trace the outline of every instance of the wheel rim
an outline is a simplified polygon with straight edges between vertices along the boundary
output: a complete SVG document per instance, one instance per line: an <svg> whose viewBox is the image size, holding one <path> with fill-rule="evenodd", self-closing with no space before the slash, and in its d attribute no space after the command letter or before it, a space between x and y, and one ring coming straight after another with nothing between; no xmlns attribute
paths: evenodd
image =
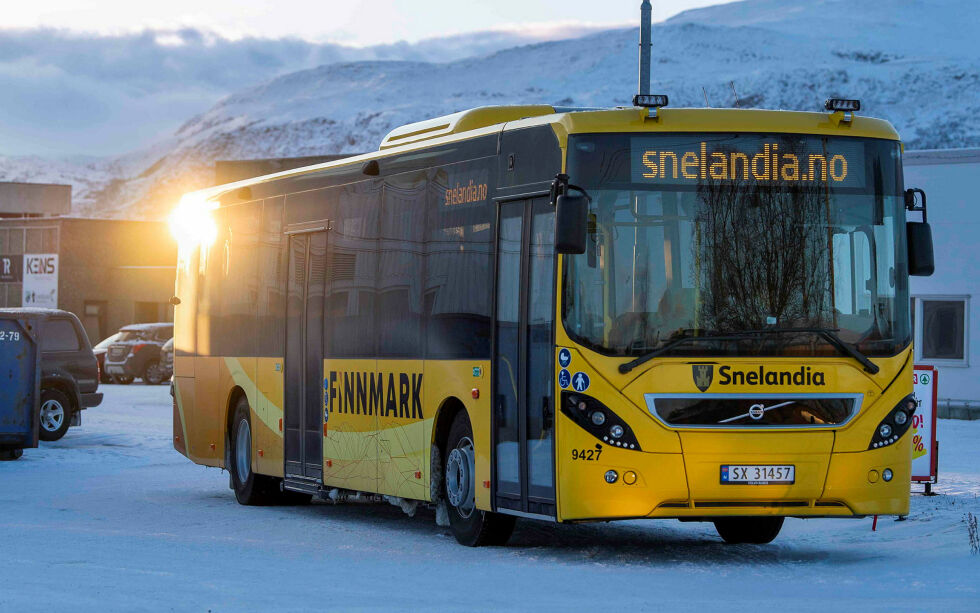
<svg viewBox="0 0 980 613"><path fill-rule="evenodd" d="M463 518L467 518L472 514L475 507L475 461L472 441L468 437L464 437L450 453L447 460L446 471L446 485L449 502Z"/></svg>
<svg viewBox="0 0 980 613"><path fill-rule="evenodd" d="M147 380L152 383L158 383L162 380L160 369L161 371L159 364L154 364L147 368L146 375Z"/></svg>
<svg viewBox="0 0 980 613"><path fill-rule="evenodd" d="M236 440L236 467L238 476L240 481L244 482L248 479L250 472L250 448L251 444L250 429L248 421L243 419L240 423Z"/></svg>
<svg viewBox="0 0 980 613"><path fill-rule="evenodd" d="M44 402L41 407L40 414L40 419L42 427L49 432L55 432L59 430L64 422L65 416L65 410L61 403L56 400L51 399Z"/></svg>

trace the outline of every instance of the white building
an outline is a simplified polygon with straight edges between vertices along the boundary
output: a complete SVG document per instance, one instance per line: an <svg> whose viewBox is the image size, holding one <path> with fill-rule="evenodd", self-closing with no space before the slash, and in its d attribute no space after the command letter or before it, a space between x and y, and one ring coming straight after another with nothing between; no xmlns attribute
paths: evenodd
<svg viewBox="0 0 980 613"><path fill-rule="evenodd" d="M922 188L927 194L928 220L932 228L935 253L935 272L931 277L911 277L911 294L913 298L915 360L917 364L935 365L938 369L940 416L980 419L980 313L978 307L980 288L980 192L977 187L980 176L980 149L906 151L904 155L904 175L906 187ZM918 219L918 213L913 213L911 219Z"/></svg>

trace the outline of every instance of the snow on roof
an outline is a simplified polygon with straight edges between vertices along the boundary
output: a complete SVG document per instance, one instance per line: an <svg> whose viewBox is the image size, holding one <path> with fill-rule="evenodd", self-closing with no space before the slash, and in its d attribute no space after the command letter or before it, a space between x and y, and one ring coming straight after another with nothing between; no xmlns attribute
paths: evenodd
<svg viewBox="0 0 980 613"><path fill-rule="evenodd" d="M912 165L964 164L971 163L980 163L980 148L957 148L953 149L940 149L914 150L906 151L903 155L903 165L907 166Z"/></svg>

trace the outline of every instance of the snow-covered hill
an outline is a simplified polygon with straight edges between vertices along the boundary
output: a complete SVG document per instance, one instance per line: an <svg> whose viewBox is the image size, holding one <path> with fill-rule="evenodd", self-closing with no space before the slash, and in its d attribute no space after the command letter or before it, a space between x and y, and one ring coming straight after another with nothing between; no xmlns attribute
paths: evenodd
<svg viewBox="0 0 980 613"><path fill-rule="evenodd" d="M79 213L147 217L162 217L182 191L203 186L211 179L210 165L217 159L315 155L373 150L388 130L405 123L480 105L534 102L589 106L627 105L635 89L637 29L607 31L576 39L522 46L479 57L444 63L371 61L332 64L286 75L230 96L182 126L170 140L146 151L94 164L92 176L80 170L65 173L65 180L90 177L76 184L75 201ZM730 82L734 81L742 106L817 111L828 96L860 97L865 113L892 120L911 148L980 147L980 48L973 43L980 32L980 4L974 0L750 0L686 12L654 28L653 91L668 93L674 106L724 106L735 105ZM0 177L12 178L9 164L0 159Z"/></svg>

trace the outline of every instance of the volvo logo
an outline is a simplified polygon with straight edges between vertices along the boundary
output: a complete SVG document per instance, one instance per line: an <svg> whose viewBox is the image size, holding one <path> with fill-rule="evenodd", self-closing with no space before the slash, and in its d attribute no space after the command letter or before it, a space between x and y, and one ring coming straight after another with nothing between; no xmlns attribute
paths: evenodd
<svg viewBox="0 0 980 613"><path fill-rule="evenodd" d="M765 409L764 405L760 404L753 404L749 409L749 415L752 419L756 420L760 420L765 414Z"/></svg>

